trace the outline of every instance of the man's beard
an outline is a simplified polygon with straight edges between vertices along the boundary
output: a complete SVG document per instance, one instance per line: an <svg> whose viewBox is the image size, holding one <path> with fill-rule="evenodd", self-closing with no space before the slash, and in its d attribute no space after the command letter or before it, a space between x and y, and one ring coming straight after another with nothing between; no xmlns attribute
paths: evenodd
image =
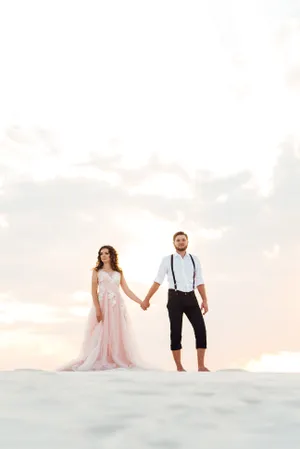
<svg viewBox="0 0 300 449"><path fill-rule="evenodd" d="M181 252L186 251L186 250L188 246L187 244L186 246L178 247L180 246L175 246L175 248L176 250Z"/></svg>

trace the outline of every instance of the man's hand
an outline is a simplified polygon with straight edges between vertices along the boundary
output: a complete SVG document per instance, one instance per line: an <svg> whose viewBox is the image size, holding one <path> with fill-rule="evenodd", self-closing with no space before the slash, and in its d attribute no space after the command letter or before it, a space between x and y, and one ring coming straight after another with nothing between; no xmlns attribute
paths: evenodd
<svg viewBox="0 0 300 449"><path fill-rule="evenodd" d="M150 301L146 299L141 303L141 307L144 311L147 310L150 306Z"/></svg>
<svg viewBox="0 0 300 449"><path fill-rule="evenodd" d="M100 307L98 308L97 306L96 310L96 314L97 320L98 322L102 321L103 318L102 313Z"/></svg>
<svg viewBox="0 0 300 449"><path fill-rule="evenodd" d="M209 309L208 310L208 305L207 301L203 301L201 305L201 310L204 316L208 311Z"/></svg>

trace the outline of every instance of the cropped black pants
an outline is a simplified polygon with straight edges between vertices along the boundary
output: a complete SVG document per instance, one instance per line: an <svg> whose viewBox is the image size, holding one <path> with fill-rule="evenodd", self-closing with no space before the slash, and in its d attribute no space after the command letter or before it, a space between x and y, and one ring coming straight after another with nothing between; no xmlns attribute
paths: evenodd
<svg viewBox="0 0 300 449"><path fill-rule="evenodd" d="M168 292L168 299L167 306L170 323L170 328L171 350L178 350L182 348L181 342L182 338L182 330L183 314L185 314L190 322L194 330L196 347L206 349L207 345L206 327L200 307L194 291L187 293L170 289Z"/></svg>

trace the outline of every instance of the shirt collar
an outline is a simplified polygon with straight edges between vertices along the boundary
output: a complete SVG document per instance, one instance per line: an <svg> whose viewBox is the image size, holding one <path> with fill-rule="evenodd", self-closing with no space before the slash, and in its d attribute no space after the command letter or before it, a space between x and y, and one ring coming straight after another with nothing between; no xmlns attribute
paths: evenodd
<svg viewBox="0 0 300 449"><path fill-rule="evenodd" d="M174 255L176 257L180 257L181 259L181 255L179 253L175 252ZM187 257L188 255L189 257L189 253L187 251L185 255L183 258Z"/></svg>

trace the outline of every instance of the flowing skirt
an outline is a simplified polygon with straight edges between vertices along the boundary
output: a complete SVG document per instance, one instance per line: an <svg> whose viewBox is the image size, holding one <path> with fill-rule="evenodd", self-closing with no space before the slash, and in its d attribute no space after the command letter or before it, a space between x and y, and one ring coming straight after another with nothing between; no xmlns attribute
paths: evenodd
<svg viewBox="0 0 300 449"><path fill-rule="evenodd" d="M103 318L101 322L97 322L95 307L92 307L89 313L82 346L78 357L64 366L58 369L58 371L89 371L104 370L118 368L142 368L143 363L139 359L137 348L134 342L133 332L129 317L121 294L117 287L112 291L105 291L101 295L100 304Z"/></svg>

